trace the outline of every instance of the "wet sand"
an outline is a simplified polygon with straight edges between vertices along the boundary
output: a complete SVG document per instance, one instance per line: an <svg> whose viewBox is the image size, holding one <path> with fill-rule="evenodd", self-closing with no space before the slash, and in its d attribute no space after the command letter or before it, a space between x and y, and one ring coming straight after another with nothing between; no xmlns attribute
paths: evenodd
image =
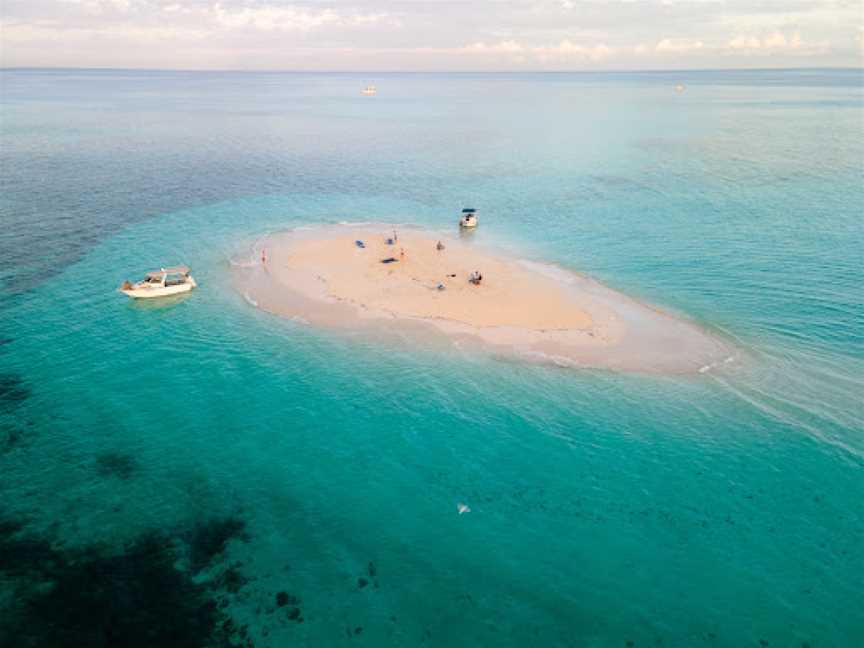
<svg viewBox="0 0 864 648"><path fill-rule="evenodd" d="M401 226L397 232L387 225L310 227L272 235L251 253L253 261L234 265L236 284L250 304L269 312L325 328L368 332L376 336L392 334L424 343L436 340L463 350L478 349L556 365L657 373L694 373L729 360L734 352L727 343L690 322L634 300L584 276L556 266L510 258L466 241L417 228ZM475 270L483 275L480 284L470 283L469 278Z"/></svg>

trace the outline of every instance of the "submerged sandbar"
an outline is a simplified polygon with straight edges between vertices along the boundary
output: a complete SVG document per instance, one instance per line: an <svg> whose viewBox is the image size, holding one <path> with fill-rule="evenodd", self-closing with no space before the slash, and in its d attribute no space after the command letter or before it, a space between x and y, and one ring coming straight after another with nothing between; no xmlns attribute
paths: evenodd
<svg viewBox="0 0 864 648"><path fill-rule="evenodd" d="M322 327L417 335L430 332L462 349L474 347L562 365L648 372L677 373L697 372L731 357L728 344L690 322L634 300L595 281L559 267L511 258L467 241L412 227L379 225L343 226L300 229L271 235L253 254L253 263L235 265L238 285L250 303L264 310ZM468 281L474 271L483 274L479 284Z"/></svg>

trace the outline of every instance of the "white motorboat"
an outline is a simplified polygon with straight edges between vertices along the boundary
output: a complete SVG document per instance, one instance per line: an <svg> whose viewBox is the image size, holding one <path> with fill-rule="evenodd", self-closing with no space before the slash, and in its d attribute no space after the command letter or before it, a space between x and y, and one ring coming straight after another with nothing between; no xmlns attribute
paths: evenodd
<svg viewBox="0 0 864 648"><path fill-rule="evenodd" d="M462 210L462 212L459 223L461 228L472 228L478 226L478 215L476 209L467 208Z"/></svg>
<svg viewBox="0 0 864 648"><path fill-rule="evenodd" d="M121 287L120 291L131 298L135 299L164 297L188 292L198 286L191 274L188 266L177 266L168 268L163 268L158 271L148 272L143 280L133 284L126 280Z"/></svg>
<svg viewBox="0 0 864 648"><path fill-rule="evenodd" d="M362 95L367 96L375 96L377 93L377 89L375 85L370 84L365 87L361 92Z"/></svg>

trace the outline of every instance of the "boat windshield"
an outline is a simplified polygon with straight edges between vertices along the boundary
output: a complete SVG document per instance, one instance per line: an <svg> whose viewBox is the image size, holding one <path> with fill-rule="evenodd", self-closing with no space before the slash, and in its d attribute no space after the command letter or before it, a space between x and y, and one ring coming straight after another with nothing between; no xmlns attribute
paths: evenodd
<svg viewBox="0 0 864 648"><path fill-rule="evenodd" d="M176 267L163 268L158 271L154 271L146 273L147 280L154 279L158 281L162 281L164 277L174 275L180 275L185 276L190 273L190 268L186 266L174 266Z"/></svg>

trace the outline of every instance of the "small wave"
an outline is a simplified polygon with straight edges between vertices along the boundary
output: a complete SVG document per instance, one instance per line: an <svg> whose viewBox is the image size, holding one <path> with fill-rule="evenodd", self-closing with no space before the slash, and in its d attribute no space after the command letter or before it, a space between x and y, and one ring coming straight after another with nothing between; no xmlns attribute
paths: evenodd
<svg viewBox="0 0 864 648"><path fill-rule="evenodd" d="M230 265L234 267L245 268L250 268L258 266L258 262L252 259L243 261L233 259L229 259Z"/></svg>
<svg viewBox="0 0 864 648"><path fill-rule="evenodd" d="M719 360L712 363L707 364L699 368L699 373L705 373L713 369L722 365L728 364L735 361L735 355L727 357L721 361Z"/></svg>
<svg viewBox="0 0 864 648"><path fill-rule="evenodd" d="M569 270L553 264L523 259L519 259L518 263L524 267L550 278L566 284L573 284L584 278Z"/></svg>
<svg viewBox="0 0 864 648"><path fill-rule="evenodd" d="M540 364L551 365L563 368L579 368L584 366L581 363L569 357L537 351L524 351L519 354L527 360Z"/></svg>
<svg viewBox="0 0 864 648"><path fill-rule="evenodd" d="M259 306L258 302L251 297L248 293L244 292L243 296L246 302L253 306L257 308Z"/></svg>

